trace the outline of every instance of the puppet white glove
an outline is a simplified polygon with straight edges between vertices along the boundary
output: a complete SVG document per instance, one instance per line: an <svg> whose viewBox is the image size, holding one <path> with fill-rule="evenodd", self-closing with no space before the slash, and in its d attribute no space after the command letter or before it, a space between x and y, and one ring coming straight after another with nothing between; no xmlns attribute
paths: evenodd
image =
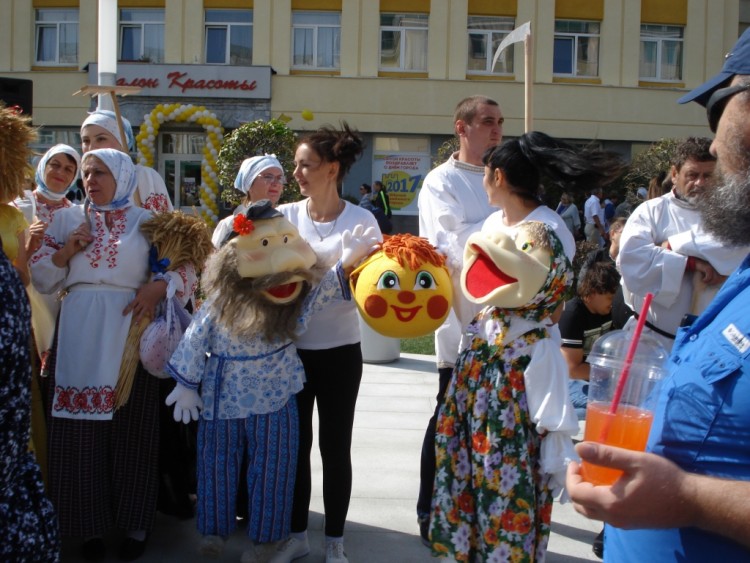
<svg viewBox="0 0 750 563"><path fill-rule="evenodd" d="M376 249L380 239L375 228L371 226L366 229L361 225L357 225L352 231L347 230L342 233L342 247L341 264L344 269L356 266L358 263Z"/></svg>
<svg viewBox="0 0 750 563"><path fill-rule="evenodd" d="M168 396L165 402L167 406L175 405L174 410L174 420L177 422L189 423L191 419L197 421L199 417L199 412L203 407L202 401L197 391L188 388L179 383L177 383L174 389Z"/></svg>

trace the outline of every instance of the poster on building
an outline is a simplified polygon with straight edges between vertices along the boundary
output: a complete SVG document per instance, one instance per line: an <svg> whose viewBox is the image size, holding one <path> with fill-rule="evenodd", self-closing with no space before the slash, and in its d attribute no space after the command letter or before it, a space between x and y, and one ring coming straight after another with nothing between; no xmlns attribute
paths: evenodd
<svg viewBox="0 0 750 563"><path fill-rule="evenodd" d="M382 181L384 188L388 194L391 207L395 214L418 215L417 198L424 178L431 168L430 158L429 154L399 153L392 154L378 153L374 154L373 177Z"/></svg>

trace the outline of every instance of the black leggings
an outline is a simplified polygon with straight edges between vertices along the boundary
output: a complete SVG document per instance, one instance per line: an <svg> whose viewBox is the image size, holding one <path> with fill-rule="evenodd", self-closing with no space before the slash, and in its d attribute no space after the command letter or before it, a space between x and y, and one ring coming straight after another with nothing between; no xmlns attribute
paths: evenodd
<svg viewBox="0 0 750 563"><path fill-rule="evenodd" d="M325 512L325 535L333 537L342 537L351 495L352 481L351 443L355 409L362 373L362 356L360 343L321 350L297 350L303 364L307 380L303 389L297 396L300 429L299 452L294 497L291 530L297 533L307 530L309 506L311 495L311 465L310 460L313 438L313 409L316 399L319 419L319 445L323 468L323 496Z"/></svg>

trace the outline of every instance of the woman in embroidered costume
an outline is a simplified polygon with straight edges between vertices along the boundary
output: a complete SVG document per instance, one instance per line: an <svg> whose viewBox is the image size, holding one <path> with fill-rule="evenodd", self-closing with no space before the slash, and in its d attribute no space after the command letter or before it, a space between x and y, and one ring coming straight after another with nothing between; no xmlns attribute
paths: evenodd
<svg viewBox="0 0 750 563"><path fill-rule="evenodd" d="M125 118L121 116L122 125L128 145L123 147L115 112L99 109L90 113L83 123L81 129L82 152L103 148L112 148L126 153L135 151L135 139L130 122ZM134 195L134 201L137 206L156 211L173 211L173 206L163 179L153 168L136 164L137 189Z"/></svg>
<svg viewBox="0 0 750 563"><path fill-rule="evenodd" d="M31 367L29 348L30 332L30 308L19 273L11 263L11 254L16 254L25 245L18 238L26 224L22 212L8 203L21 195L23 187L31 179L32 170L28 163L31 153L29 145L37 137L30 125L30 118L22 115L13 108L7 108L0 103L0 225L0 333L0 467L0 561L59 561L60 544L54 507L45 494L41 473L32 453L28 449L30 433Z"/></svg>
<svg viewBox="0 0 750 563"><path fill-rule="evenodd" d="M300 445L292 523L292 536L271 561L275 563L301 557L310 551L306 535L311 488L310 460L313 432L312 426L313 406L317 402L321 451L323 463L323 495L326 508L325 523L328 561L346 561L343 551L343 532L350 499L352 478L351 459L351 440L355 407L362 373L362 358L359 327L355 304L351 302L335 302L316 313L311 320L307 331L295 341L305 369L307 381L303 390L297 397L300 414ZM315 251L320 265L330 267L341 257L341 233L358 225L375 228L381 238L375 217L367 210L341 199L339 195L345 176L362 153L364 144L361 136L344 123L341 130L325 127L310 133L300 140L296 148L294 176L305 199L278 207Z"/></svg>
<svg viewBox="0 0 750 563"><path fill-rule="evenodd" d="M83 537L82 556L90 561L104 556L105 547L101 537L114 526L128 532L119 554L128 561L142 555L148 531L153 527L158 481L156 468L159 442L158 381L139 365L128 402L117 410L114 404L128 399L115 396L121 361L130 352L124 348L132 318L148 318L166 292L166 280L149 281L149 242L139 228L153 213L133 205L137 174L129 156L112 148L87 152L82 159L83 180L88 203L60 210L47 230L40 258L32 266L32 278L41 293L65 292L58 321L58 332L49 360L51 375L48 420L50 495L59 513L61 536Z"/></svg>

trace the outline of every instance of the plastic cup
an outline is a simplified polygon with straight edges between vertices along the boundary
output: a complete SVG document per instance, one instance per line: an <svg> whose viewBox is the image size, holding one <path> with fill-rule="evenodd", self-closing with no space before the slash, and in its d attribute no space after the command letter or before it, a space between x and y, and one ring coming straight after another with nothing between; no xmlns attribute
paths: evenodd
<svg viewBox="0 0 750 563"><path fill-rule="evenodd" d="M633 331L618 330L607 333L595 342L587 360L591 367L589 385L584 440L597 442L637 451L645 450L650 430L658 392L658 385L664 375L668 353L658 341L649 335L641 334L636 349L619 402L614 410L612 402L633 336ZM581 469L583 479L596 485L611 485L622 475L622 471L583 462Z"/></svg>

